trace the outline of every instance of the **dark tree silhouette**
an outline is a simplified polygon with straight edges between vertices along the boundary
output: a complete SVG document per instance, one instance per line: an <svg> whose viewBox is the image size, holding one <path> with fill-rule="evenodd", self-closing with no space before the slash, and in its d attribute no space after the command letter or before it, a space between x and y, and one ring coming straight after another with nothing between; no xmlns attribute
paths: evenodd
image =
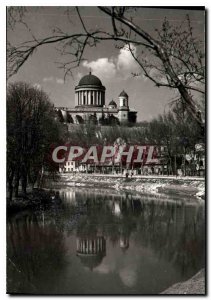
<svg viewBox="0 0 211 300"><path fill-rule="evenodd" d="M41 171L49 162L45 160L45 156L50 150L51 144L59 141L63 137L61 124L55 120L54 109L46 93L26 83L20 82L16 83L8 84L7 97L7 178L9 193L9 198L12 199L13 191L15 187L15 195L18 196L19 186L21 182L23 193L26 193L26 189L29 182L33 184L38 180Z"/></svg>

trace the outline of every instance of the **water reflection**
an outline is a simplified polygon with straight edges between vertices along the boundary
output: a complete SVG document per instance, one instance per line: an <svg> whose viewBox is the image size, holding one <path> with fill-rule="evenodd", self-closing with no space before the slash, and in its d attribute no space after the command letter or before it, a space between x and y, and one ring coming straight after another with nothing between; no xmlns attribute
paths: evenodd
<svg viewBox="0 0 211 300"><path fill-rule="evenodd" d="M82 264L86 267L87 267L91 270L101 264L103 258L106 254L106 241L104 237L102 236L95 236L89 235L91 236L85 236L77 237L77 255L80 259Z"/></svg>
<svg viewBox="0 0 211 300"><path fill-rule="evenodd" d="M44 221L44 214L37 216L31 212L26 212L19 217L8 220L7 235L7 252L8 264L7 268L8 276L7 286L9 291L23 293L27 292L38 293L45 293L46 289L49 289L56 284L58 276L62 276L62 271L65 267L65 254L64 237L57 230L54 220L51 219ZM46 277L48 277L50 273L52 274L51 278L51 282L46 281Z"/></svg>
<svg viewBox="0 0 211 300"><path fill-rule="evenodd" d="M158 293L172 284L185 279L191 276L204 266L204 205L196 200L187 201L179 198L172 199L152 196L141 195L135 196L130 194L104 190L71 189L60 191L60 196L63 201L61 206L53 208L49 211L37 212L29 211L9 218L7 234L8 238L8 292L31 293L67 293L74 294L93 293L148 294Z"/></svg>

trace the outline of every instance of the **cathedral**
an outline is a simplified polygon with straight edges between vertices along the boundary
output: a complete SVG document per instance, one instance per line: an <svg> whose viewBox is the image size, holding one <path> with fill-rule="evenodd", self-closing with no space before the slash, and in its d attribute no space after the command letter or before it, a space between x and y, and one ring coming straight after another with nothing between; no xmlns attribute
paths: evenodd
<svg viewBox="0 0 211 300"><path fill-rule="evenodd" d="M126 92L123 90L120 94L118 98L118 105L113 99L106 105L105 96L105 92L106 88L102 84L101 80L90 72L89 74L82 77L78 84L75 88L75 108L56 107L55 109L59 120L64 123L71 124L81 124L92 123L98 125L111 125L116 124L116 125L132 123L136 123L137 111L129 107L129 98Z"/></svg>

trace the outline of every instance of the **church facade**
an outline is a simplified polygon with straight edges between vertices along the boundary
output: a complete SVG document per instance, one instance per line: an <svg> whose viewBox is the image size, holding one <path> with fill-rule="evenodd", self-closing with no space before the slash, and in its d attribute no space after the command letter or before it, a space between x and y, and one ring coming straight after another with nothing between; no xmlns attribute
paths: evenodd
<svg viewBox="0 0 211 300"><path fill-rule="evenodd" d="M106 104L105 97L105 93L106 89L103 85L100 79L94 75L90 73L82 77L78 84L75 88L75 108L61 107L56 107L55 109L57 116L61 122L69 124L80 124L93 123L97 125L107 125L118 124L136 123L137 111L129 107L129 97L127 93L123 90L120 94L118 98L118 104L113 100Z"/></svg>

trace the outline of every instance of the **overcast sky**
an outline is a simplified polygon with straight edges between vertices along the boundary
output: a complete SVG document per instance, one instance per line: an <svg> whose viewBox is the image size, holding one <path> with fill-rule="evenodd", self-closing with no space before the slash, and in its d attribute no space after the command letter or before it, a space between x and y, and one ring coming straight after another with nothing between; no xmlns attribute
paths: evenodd
<svg viewBox="0 0 211 300"><path fill-rule="evenodd" d="M34 85L41 86L49 95L53 103L57 106L74 107L74 88L78 83L81 77L89 73L90 67L93 74L99 77L106 88L106 105L113 99L118 103L118 96L123 89L129 94L129 105L138 111L138 121L149 120L168 109L168 103L176 96L173 91L166 88L156 88L153 83L142 77L133 78L130 72L136 72L138 69L128 51L115 48L112 42L105 42L100 44L95 48L88 49L85 53L86 62L85 60L80 67L74 70L74 78L69 77L64 81L64 73L55 62L61 61L61 57L55 46L51 45L40 48L9 81L26 81ZM43 37L48 36L53 27L58 27L67 32L82 32L82 28L74 9L70 14L70 20L67 19L65 12L66 7L29 7L25 19L32 33L39 37ZM160 28L165 16L172 22L172 24L177 25L184 19L186 14L188 13L192 22L195 35L203 39L204 31L204 12L195 10L156 9L148 8L141 8L135 20L137 24L150 33L154 34L154 28ZM98 11L96 7L82 7L81 12L87 26L91 28L100 27L105 30L110 28L110 19ZM30 33L23 24L19 24L14 31L8 30L6 38L16 44L30 38Z"/></svg>

